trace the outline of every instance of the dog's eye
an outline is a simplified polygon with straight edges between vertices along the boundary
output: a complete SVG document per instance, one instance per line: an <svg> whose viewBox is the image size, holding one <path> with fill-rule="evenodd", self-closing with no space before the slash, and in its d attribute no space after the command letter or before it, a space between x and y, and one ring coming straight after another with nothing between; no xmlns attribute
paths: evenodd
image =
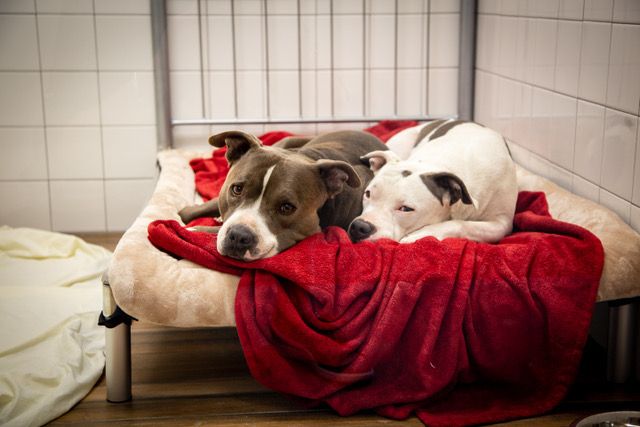
<svg viewBox="0 0 640 427"><path fill-rule="evenodd" d="M278 212L282 215L286 215L284 216L290 215L295 212L296 208L295 206L289 203L282 203L278 208Z"/></svg>
<svg viewBox="0 0 640 427"><path fill-rule="evenodd" d="M232 184L230 188L231 193L235 196L240 196L243 190L243 185L241 184Z"/></svg>
<svg viewBox="0 0 640 427"><path fill-rule="evenodd" d="M369 199L371 194L370 195L370 190L366 190L364 193L365 198Z"/></svg>
<svg viewBox="0 0 640 427"><path fill-rule="evenodd" d="M412 208L404 205L398 208L399 211L406 212L411 212L415 210L415 209Z"/></svg>

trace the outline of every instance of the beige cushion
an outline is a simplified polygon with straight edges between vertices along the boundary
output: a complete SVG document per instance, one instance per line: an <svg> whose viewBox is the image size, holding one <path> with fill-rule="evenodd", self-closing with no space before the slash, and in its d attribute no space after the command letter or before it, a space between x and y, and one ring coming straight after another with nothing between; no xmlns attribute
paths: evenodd
<svg viewBox="0 0 640 427"><path fill-rule="evenodd" d="M195 202L196 198L194 176L188 162L198 154L176 150L169 150L158 154L161 172L157 186L151 199L141 214L123 236L114 253L108 274L110 284L117 302L124 311L137 318L161 324L185 327L204 326L231 326L235 324L234 313L234 301L239 278L205 268L186 260L178 260L152 246L147 237L147 225L157 219L179 219L177 212L182 208ZM600 301L624 298L640 295L640 236L609 210L599 205L574 195L545 179L519 168L518 177L520 189L546 192L552 215L558 219L580 225L590 230L600 238L605 249L605 267L598 295Z"/></svg>
<svg viewBox="0 0 640 427"><path fill-rule="evenodd" d="M196 153L171 150L159 153L158 158L161 168L159 180L151 199L134 223L125 233L116 248L108 272L109 282L116 301L123 310L134 317L161 324L184 327L205 326L235 326L234 301L239 278L202 267L187 260L178 260L154 247L148 240L147 225L156 219L179 219L177 212L185 206L193 204L195 200L195 189L194 174L189 164L189 159L196 157Z"/></svg>
<svg viewBox="0 0 640 427"><path fill-rule="evenodd" d="M596 235L601 241L605 251L605 262L597 297L598 301L604 301L634 297L640 295L640 235L628 225L616 214L610 210L596 203L573 194L550 181L534 174L519 166L517 167L517 175L519 190L540 191L545 192L549 206L550 213L554 218L581 226Z"/></svg>

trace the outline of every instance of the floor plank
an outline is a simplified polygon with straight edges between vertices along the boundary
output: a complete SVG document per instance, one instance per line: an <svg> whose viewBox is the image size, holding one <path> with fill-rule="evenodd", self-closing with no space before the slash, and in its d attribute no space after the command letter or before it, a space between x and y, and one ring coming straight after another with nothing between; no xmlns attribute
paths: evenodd
<svg viewBox="0 0 640 427"><path fill-rule="evenodd" d="M135 322L132 329L133 401L119 404L106 403L106 385L103 377L84 399L67 413L50 424L57 426L195 426L228 426L251 425L278 426L348 426L399 425L416 426L421 425L416 416L399 423L368 412L342 418L326 407L308 408L294 399L272 392L255 381L249 374L235 328L197 329L183 329L160 326L145 322ZM502 426L567 426L577 418L593 413L617 409L640 409L640 390L636 387L613 387L587 381L578 384L564 402L549 415L495 425ZM83 235L88 241L108 247L116 244L118 236Z"/></svg>

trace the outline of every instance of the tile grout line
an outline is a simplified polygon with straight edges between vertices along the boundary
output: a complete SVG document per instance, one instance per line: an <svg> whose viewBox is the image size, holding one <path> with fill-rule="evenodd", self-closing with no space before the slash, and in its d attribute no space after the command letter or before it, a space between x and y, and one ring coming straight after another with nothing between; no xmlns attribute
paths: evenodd
<svg viewBox="0 0 640 427"><path fill-rule="evenodd" d="M200 106L202 113L202 117L206 117L205 85L204 76L204 62L203 55L204 57L203 44L203 31L201 8L201 0L196 1L198 11L197 18L198 36L199 66L201 98ZM207 29L208 27L208 21L207 23ZM208 60L208 54L207 57Z"/></svg>
<svg viewBox="0 0 640 427"><path fill-rule="evenodd" d="M269 37L269 25L268 0L263 0L262 5L264 13L263 17L264 31L264 49L263 56L265 60L265 65L266 69L265 74L266 82L266 86L263 90L266 95L265 99L266 101L266 117L269 118L271 117L270 80L270 60Z"/></svg>
<svg viewBox="0 0 640 427"><path fill-rule="evenodd" d="M35 21L36 37L38 55L38 69L40 85L40 95L42 106L42 131L44 140L45 150L46 179L48 194L49 220L49 229L53 231L53 209L50 173L49 156L49 151L47 131L47 123L45 103L44 76L43 78L40 38L40 34L38 12L36 1L33 0L34 10L33 16Z"/></svg>
<svg viewBox="0 0 640 427"><path fill-rule="evenodd" d="M581 21L580 26L580 45L578 55L578 63L576 95L576 117L574 129L574 136L573 153L571 165L573 171L575 171L575 162L576 150L578 125L580 106L580 101L577 97L579 93L579 86L581 71L582 67L581 66L583 45L582 41L583 31L583 25ZM575 172L572 176L572 189L573 191L574 181L573 176L575 176ZM584 1L582 7L582 15L584 15ZM556 54L557 57L557 51Z"/></svg>
<svg viewBox="0 0 640 427"><path fill-rule="evenodd" d="M298 117L303 118L302 103L302 45L301 22L301 9L300 0L296 0L297 12L296 18L297 26L297 41L298 71L298 95L297 99L298 103Z"/></svg>
<svg viewBox="0 0 640 427"><path fill-rule="evenodd" d="M607 20L584 19L584 15L582 18L570 18L558 17L538 16L516 15L510 14L488 13L484 12L482 13L478 13L478 15L491 16L504 17L519 18L534 19L559 20L575 22L599 23L608 24L633 25L640 25L640 22L632 22L614 21L613 19Z"/></svg>
<svg viewBox="0 0 640 427"><path fill-rule="evenodd" d="M237 63L236 33L235 22L236 19L234 3L232 0L230 3L230 8L231 16L230 14L231 24L232 50L232 63L233 69L231 70L233 77L234 101L234 116L237 120L239 111L238 102L238 89L237 74L238 74Z"/></svg>
<svg viewBox="0 0 640 427"><path fill-rule="evenodd" d="M330 14L329 12L330 35L330 88L331 94L330 101L331 117L335 117L335 107L334 90L335 92L334 83L334 16L333 12L334 8L333 5L334 0L329 0Z"/></svg>
<svg viewBox="0 0 640 427"><path fill-rule="evenodd" d="M399 31L398 26L399 22L398 15L398 0L395 0L394 5L394 65L393 69L394 73L394 106L393 110L395 116L397 116L398 106L398 57L399 51L398 47L399 39Z"/></svg>
<svg viewBox="0 0 640 427"><path fill-rule="evenodd" d="M425 55L426 60L425 73L425 95L424 112L426 117L429 117L430 111L429 104L430 82L430 42L432 33L431 10L431 1L427 0L427 13L426 20L427 24L426 35L426 41L425 46L426 50Z"/></svg>
<svg viewBox="0 0 640 427"><path fill-rule="evenodd" d="M98 50L98 42L97 19L95 12L95 0L92 3L93 12L94 40L95 54L97 73L97 81L98 111L99 119L100 141L102 168L103 205L104 217L104 232L108 231L109 225L108 216L107 199L106 176L106 165L104 141L104 133L102 115L101 77L100 64Z"/></svg>
<svg viewBox="0 0 640 427"><path fill-rule="evenodd" d="M640 178L640 163L637 161L640 156L638 152L640 151L640 118L637 118L636 123L636 137L634 155L634 164L632 170L632 184L630 202L632 206L636 206L633 201L636 189L636 185L640 182L640 179L637 183L635 179L636 173ZM640 206L640 199L638 204Z"/></svg>
<svg viewBox="0 0 640 427"><path fill-rule="evenodd" d="M608 107L605 106L604 117L603 133L602 146L600 155L600 159L599 196L599 202L600 200L600 195L603 189L605 189L602 182L604 165L604 156L606 140L607 130L607 118L609 114L607 112ZM604 98L606 103L607 99L608 89L608 83L611 58L612 39L613 33L613 26L610 22L609 27L609 45L607 73L605 80L607 82L605 94Z"/></svg>
<svg viewBox="0 0 640 427"><path fill-rule="evenodd" d="M366 0L362 0L362 38L363 36L362 45L362 107L363 115L367 115L368 108L367 107L367 60L369 60L367 53L367 41L369 37L367 33L371 29L367 26L366 5Z"/></svg>
<svg viewBox="0 0 640 427"><path fill-rule="evenodd" d="M425 10L425 1L429 2L426 0L421 3L420 24L420 61L421 69L427 70L425 54L425 39L426 35L425 26L425 22L427 18ZM423 104L422 99L422 95L424 94L426 83L424 74L420 76L420 110L422 114L426 117L426 111Z"/></svg>

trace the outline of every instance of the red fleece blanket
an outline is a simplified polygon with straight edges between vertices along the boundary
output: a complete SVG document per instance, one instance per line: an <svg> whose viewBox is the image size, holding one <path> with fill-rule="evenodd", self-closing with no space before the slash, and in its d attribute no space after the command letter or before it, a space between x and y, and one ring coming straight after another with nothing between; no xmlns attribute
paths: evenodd
<svg viewBox="0 0 640 427"><path fill-rule="evenodd" d="M344 416L367 408L397 420L415 413L425 424L446 426L485 423L530 416L552 409L564 396L576 373L587 334L603 263L603 251L599 240L585 229L551 219L543 193L520 193L513 234L494 245L458 239L437 240L429 237L409 245L388 241L351 243L345 231L332 226L272 258L245 263L218 255L215 235L190 232L174 221L157 221L149 225L149 238L157 247L210 268L241 276L235 306L236 322L243 350L253 376L260 382L277 391L328 404Z"/></svg>

